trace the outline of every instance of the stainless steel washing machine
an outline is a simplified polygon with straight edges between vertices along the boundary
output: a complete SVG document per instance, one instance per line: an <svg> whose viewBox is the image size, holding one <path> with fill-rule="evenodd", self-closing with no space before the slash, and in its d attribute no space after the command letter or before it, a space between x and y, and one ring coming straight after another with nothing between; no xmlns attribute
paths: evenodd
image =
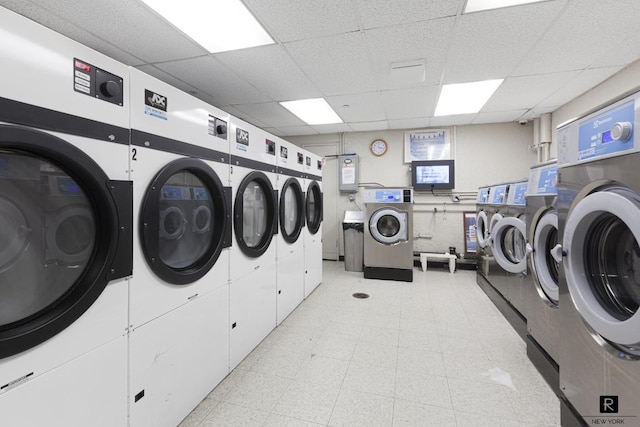
<svg viewBox="0 0 640 427"><path fill-rule="evenodd" d="M371 279L393 280L413 282L413 205L413 188L366 188L364 192L365 212L364 261L364 277Z"/></svg>
<svg viewBox="0 0 640 427"><path fill-rule="evenodd" d="M640 138L635 133L635 127L640 124L640 93L636 93L558 128L558 223L562 242L552 252L555 259L561 261L559 283L560 337L560 386L565 398L588 425L603 424L636 425L640 424L640 407L637 402L640 391L640 245L640 168Z"/></svg>

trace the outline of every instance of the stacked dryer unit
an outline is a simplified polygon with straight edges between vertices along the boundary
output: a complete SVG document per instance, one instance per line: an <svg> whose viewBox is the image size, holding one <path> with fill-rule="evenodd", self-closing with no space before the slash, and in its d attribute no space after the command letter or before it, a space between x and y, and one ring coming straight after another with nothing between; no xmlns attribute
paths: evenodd
<svg viewBox="0 0 640 427"><path fill-rule="evenodd" d="M495 222L491 230L491 236L493 253L496 263L504 271L499 277L503 277L506 273L506 291L504 295L513 308L522 316L526 318L525 299L526 288L531 285L527 272L526 235L526 201L525 196L527 191L528 181L510 183L508 190L506 208L501 219Z"/></svg>
<svg viewBox="0 0 640 427"><path fill-rule="evenodd" d="M131 176L134 182L134 220L135 227L134 272L130 288L130 397L130 426L175 426L229 373L229 267L231 219L229 176L229 146L226 129L228 114L137 70L131 69Z"/></svg>
<svg viewBox="0 0 640 427"><path fill-rule="evenodd" d="M640 392L640 243L640 137L636 132L640 123L640 94L636 93L558 128L558 218L561 243L551 252L557 261L561 260L559 288L560 332L560 388L568 404L563 406L563 419L573 413L567 410L570 405L589 424L621 424L638 425L640 418L638 399Z"/></svg>
<svg viewBox="0 0 640 427"><path fill-rule="evenodd" d="M304 181L304 169L303 165L304 155L300 148L289 142L276 138L277 146L277 188L279 196L279 209L278 214L279 232L277 240L277 324L281 323L304 299L305 260L303 228L305 224L305 199L303 191Z"/></svg>
<svg viewBox="0 0 640 427"><path fill-rule="evenodd" d="M531 284L526 288L525 301L528 333L527 348L528 356L556 392L558 391L558 376L559 316L558 263L551 255L551 250L559 243L558 234L558 218L556 209L557 191L557 166L555 161L531 167L526 199L527 245L529 274L532 280Z"/></svg>
<svg viewBox="0 0 640 427"><path fill-rule="evenodd" d="M277 268L276 259L277 245L274 236L278 230L278 210L276 160L276 142L267 133L256 127L236 118L231 118L230 134L231 180L233 191L233 241L230 260L230 320L231 324L230 345L230 368L234 368L276 327L277 313Z"/></svg>
<svg viewBox="0 0 640 427"><path fill-rule="evenodd" d="M131 204L132 186L128 179L129 101L128 67L0 7L0 25L2 36L0 47L0 78L3 82L0 100L0 310L0 424L8 426L120 426L127 425L127 333L128 299L132 244Z"/></svg>
<svg viewBox="0 0 640 427"><path fill-rule="evenodd" d="M323 207L322 174L323 158L308 151L304 153L304 164L305 182L304 186L305 200L305 218L306 226L303 232L305 263L304 297L308 297L322 281L322 235Z"/></svg>

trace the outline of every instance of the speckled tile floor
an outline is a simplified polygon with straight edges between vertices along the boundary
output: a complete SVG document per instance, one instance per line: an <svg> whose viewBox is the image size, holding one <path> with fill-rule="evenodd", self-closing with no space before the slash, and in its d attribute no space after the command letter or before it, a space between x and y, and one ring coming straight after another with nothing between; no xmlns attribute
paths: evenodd
<svg viewBox="0 0 640 427"><path fill-rule="evenodd" d="M544 427L561 425L558 399L526 357L526 346L476 283L476 272L460 270L454 274L438 270L423 272L415 268L413 283L371 280L364 280L361 273L345 272L343 263L325 261L323 283L222 382L218 385L182 423L179 427L264 426L368 426ZM354 299L352 293L367 292L369 299Z"/></svg>

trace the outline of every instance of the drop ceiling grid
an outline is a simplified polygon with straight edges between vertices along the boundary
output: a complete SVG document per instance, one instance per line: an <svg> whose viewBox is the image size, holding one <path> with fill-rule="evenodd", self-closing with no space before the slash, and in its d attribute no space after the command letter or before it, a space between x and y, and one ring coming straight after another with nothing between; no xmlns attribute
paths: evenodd
<svg viewBox="0 0 640 427"><path fill-rule="evenodd" d="M369 92L367 93L354 94L328 97L325 99L344 122L351 122L383 121L386 117L380 92Z"/></svg>
<svg viewBox="0 0 640 427"><path fill-rule="evenodd" d="M426 117L421 118L405 119L396 119L388 120L389 129L416 129L427 128L431 126L431 119Z"/></svg>
<svg viewBox="0 0 640 427"><path fill-rule="evenodd" d="M421 86L421 87L381 92L386 116L388 120L430 117L433 115L439 90L438 86Z"/></svg>
<svg viewBox="0 0 640 427"><path fill-rule="evenodd" d="M323 134L330 133L334 133L351 132L352 130L349 124L345 123L339 123L337 124L314 125L310 126L319 133Z"/></svg>
<svg viewBox="0 0 640 427"><path fill-rule="evenodd" d="M376 86L369 59L367 54L365 40L360 32L297 42L286 43L285 46L295 62L320 90L326 96L365 92L370 92L376 90Z"/></svg>
<svg viewBox="0 0 640 427"><path fill-rule="evenodd" d="M452 34L455 18L445 18L424 22L373 29L365 31L365 37L368 49L371 56L381 89L389 89L399 86L390 79L390 68L392 63L425 59L425 79L424 84L430 85L439 84L447 50Z"/></svg>
<svg viewBox="0 0 640 427"><path fill-rule="evenodd" d="M374 131L385 130L389 129L389 123L385 120L379 120L381 121L358 122L349 122L349 125L353 131L357 132L362 131Z"/></svg>
<svg viewBox="0 0 640 427"><path fill-rule="evenodd" d="M357 6L362 24L365 29L396 25L429 20L450 16L455 16L464 0L396 0L392 1L384 0L357 0Z"/></svg>
<svg viewBox="0 0 640 427"><path fill-rule="evenodd" d="M148 63L167 61L186 58L206 54L206 50L178 31L171 25L139 1L123 0L98 1L74 0L61 1L57 0L37 0L37 3L62 17L67 21L84 29L102 39L107 40L130 54Z"/></svg>
<svg viewBox="0 0 640 427"><path fill-rule="evenodd" d="M252 103L235 105L236 108L250 116L270 125L270 126L278 128L292 126L300 126L305 124L305 123L276 102L269 102L267 103Z"/></svg>
<svg viewBox="0 0 640 427"><path fill-rule="evenodd" d="M613 49L627 37L637 31L638 21L640 14L640 2L625 2L625 10L616 6L621 2L614 0L580 0L568 4L559 17L536 46L518 66L514 71L514 75L522 75L584 69L593 64L602 54ZM611 25L616 31L609 31Z"/></svg>
<svg viewBox="0 0 640 427"><path fill-rule="evenodd" d="M309 79L299 68L281 45L268 45L254 48L216 54L216 58L243 79L260 89L264 94L277 101L285 101L321 97L322 95Z"/></svg>
<svg viewBox="0 0 640 427"><path fill-rule="evenodd" d="M621 66L608 67L588 69L581 72L562 87L542 101L534 107L535 111L545 108L557 108L563 105L569 100L574 99L605 80L620 70Z"/></svg>
<svg viewBox="0 0 640 427"><path fill-rule="evenodd" d="M290 127L278 128L281 133L280 137L281 136L314 135L319 133L314 129L309 126L293 126L295 127Z"/></svg>
<svg viewBox="0 0 640 427"><path fill-rule="evenodd" d="M219 101L215 105L236 104L242 104L258 102L267 102L271 100L260 92L254 87L237 76L214 58L210 56L205 56L197 58L159 64L155 64L159 69L179 78L187 83L196 87L202 91L211 95Z"/></svg>
<svg viewBox="0 0 640 427"><path fill-rule="evenodd" d="M503 122L511 122L517 120L528 112L528 109L521 109L517 110L511 110L509 111L478 113L471 123L475 124L483 124Z"/></svg>
<svg viewBox="0 0 640 427"><path fill-rule="evenodd" d="M562 3L546 2L522 7L514 7L487 12L467 14L458 17L455 32L448 56L443 80L444 84L469 82L507 77L521 61L541 37L549 24L560 11Z"/></svg>
<svg viewBox="0 0 640 427"><path fill-rule="evenodd" d="M504 111L512 109L527 109L532 108L542 102L549 92L554 92L577 76L579 71L566 72L529 76L511 77L505 80L481 110L483 112L487 112Z"/></svg>
<svg viewBox="0 0 640 427"><path fill-rule="evenodd" d="M188 84L181 80L159 69L155 66L151 65L142 65L136 67L137 69L183 91L192 94L199 97L203 95L202 93L199 93L197 88L193 86Z"/></svg>
<svg viewBox="0 0 640 427"><path fill-rule="evenodd" d="M359 30L358 18L352 0L306 0L284 1L262 0L244 0L244 2L275 39L280 42L286 42L303 40L351 32Z"/></svg>

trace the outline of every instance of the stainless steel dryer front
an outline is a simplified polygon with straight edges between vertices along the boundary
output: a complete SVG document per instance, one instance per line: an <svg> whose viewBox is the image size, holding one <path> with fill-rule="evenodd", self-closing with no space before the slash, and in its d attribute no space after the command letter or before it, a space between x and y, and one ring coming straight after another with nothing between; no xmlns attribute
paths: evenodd
<svg viewBox="0 0 640 427"><path fill-rule="evenodd" d="M413 239L412 235L413 223L413 190L409 188L366 188L364 192L365 212L366 217L364 243L364 278L405 281L413 282Z"/></svg>

